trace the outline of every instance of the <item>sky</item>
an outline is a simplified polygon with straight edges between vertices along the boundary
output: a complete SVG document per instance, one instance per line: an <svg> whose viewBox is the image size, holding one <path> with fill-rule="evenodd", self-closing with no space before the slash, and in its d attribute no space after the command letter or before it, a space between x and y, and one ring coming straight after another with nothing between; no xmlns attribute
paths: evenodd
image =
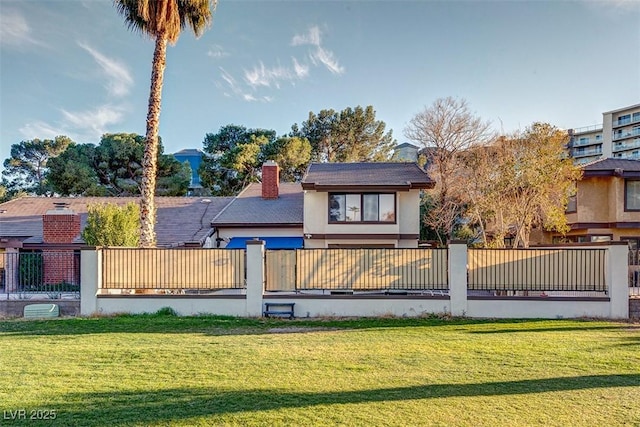
<svg viewBox="0 0 640 427"><path fill-rule="evenodd" d="M160 130L166 153L201 147L205 136L228 124L273 129L281 136L289 132L292 124L304 122L311 111L373 105L378 120L384 121L398 143L409 142L403 132L410 120L440 97L465 98L471 111L504 133L522 129L539 120L566 129L592 125L602 122L602 112L640 103L640 1L607 0L543 1L310 1L301 0L219 1L210 27L198 40L187 30L167 52ZM128 29L109 0L0 0L0 160L10 157L10 146L24 140L65 135L80 143L98 144L103 133L133 132L144 135L154 41Z"/></svg>

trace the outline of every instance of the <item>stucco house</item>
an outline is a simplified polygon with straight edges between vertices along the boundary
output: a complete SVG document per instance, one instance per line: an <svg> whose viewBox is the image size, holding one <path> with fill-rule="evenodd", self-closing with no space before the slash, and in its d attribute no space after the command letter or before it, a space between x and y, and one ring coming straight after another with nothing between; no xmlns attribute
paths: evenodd
<svg viewBox="0 0 640 427"><path fill-rule="evenodd" d="M556 241L587 242L614 241L630 241L632 249L637 248L640 240L640 161L636 160L606 158L582 165L583 177L577 184L577 194L570 202L566 215L571 231L564 237L557 235L550 236Z"/></svg>
<svg viewBox="0 0 640 427"><path fill-rule="evenodd" d="M420 190L434 187L434 183L416 163L312 163L300 183L279 183L279 166L273 162L263 164L261 183L251 184L211 222L219 247L235 248L244 247L246 239L259 238L266 241L266 247L270 249L300 248L373 247L417 247L420 222L419 216Z"/></svg>

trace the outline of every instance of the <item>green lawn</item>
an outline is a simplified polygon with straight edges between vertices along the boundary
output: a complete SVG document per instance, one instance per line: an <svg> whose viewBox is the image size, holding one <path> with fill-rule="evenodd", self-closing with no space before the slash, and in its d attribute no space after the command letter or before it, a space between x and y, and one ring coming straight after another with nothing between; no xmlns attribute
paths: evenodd
<svg viewBox="0 0 640 427"><path fill-rule="evenodd" d="M129 425L283 425L306 426L328 425L547 426L640 426L640 325L599 321L475 321L460 319L380 319L295 321L149 315L40 321L9 320L0 322L0 425L124 426ZM27 417L44 415L35 411L55 411L55 421L11 420L12 414L25 408Z"/></svg>

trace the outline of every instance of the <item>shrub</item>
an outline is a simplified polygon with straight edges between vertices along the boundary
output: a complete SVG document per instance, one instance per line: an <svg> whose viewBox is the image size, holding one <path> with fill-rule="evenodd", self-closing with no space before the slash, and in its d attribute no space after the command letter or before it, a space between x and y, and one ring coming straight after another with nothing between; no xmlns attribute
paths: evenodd
<svg viewBox="0 0 640 427"><path fill-rule="evenodd" d="M138 246L139 240L139 206L132 202L124 206L120 206L112 204L96 204L88 207L88 213L87 224L82 233L82 237L88 245L97 246L128 246L133 247Z"/></svg>

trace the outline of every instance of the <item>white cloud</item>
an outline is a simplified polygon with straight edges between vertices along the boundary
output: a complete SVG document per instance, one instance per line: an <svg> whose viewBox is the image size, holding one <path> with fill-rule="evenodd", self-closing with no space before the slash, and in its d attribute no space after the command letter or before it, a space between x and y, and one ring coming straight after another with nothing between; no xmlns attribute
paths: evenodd
<svg viewBox="0 0 640 427"><path fill-rule="evenodd" d="M42 139L52 139L60 135L68 135L68 130L63 128L56 127L48 123L41 121L37 121L26 124L18 129L25 139L33 139L37 138Z"/></svg>
<svg viewBox="0 0 640 427"><path fill-rule="evenodd" d="M56 125L42 121L35 121L26 124L19 129L20 133L27 139L42 138L53 138L59 135L65 135L76 141L81 142L87 140L94 141L98 140L103 134L109 131L108 126L121 122L124 116L125 110L124 106L102 105L92 110L73 112L61 109L62 118Z"/></svg>
<svg viewBox="0 0 640 427"><path fill-rule="evenodd" d="M309 74L309 67L308 65L299 63L295 57L292 58L293 64L293 68L296 75L299 79L301 79L308 76Z"/></svg>
<svg viewBox="0 0 640 427"><path fill-rule="evenodd" d="M245 70L244 75L245 81L253 88L260 86L270 87L273 86L279 89L281 81L289 81L298 78L297 74L290 69L285 67L279 66L268 68L261 62L250 71Z"/></svg>
<svg viewBox="0 0 640 427"><path fill-rule="evenodd" d="M225 97L237 97L245 101L250 102L262 101L263 102L272 102L268 97L258 98L250 91L244 90L241 84L237 82L235 78L223 68L220 66L221 73L221 77L224 83L217 81L216 86L221 89Z"/></svg>
<svg viewBox="0 0 640 427"><path fill-rule="evenodd" d="M31 29L25 17L17 11L0 8L0 44L7 46L22 47L26 45L42 45L44 44L33 38Z"/></svg>
<svg viewBox="0 0 640 427"><path fill-rule="evenodd" d="M71 128L95 137L98 137L105 133L108 126L119 122L122 120L124 112L122 107L107 105L103 105L93 110L77 112L71 112L61 109L65 121Z"/></svg>
<svg viewBox="0 0 640 427"><path fill-rule="evenodd" d="M221 58L229 56L229 53L225 51L223 47L219 45L215 44L211 46L207 52L207 56L214 58Z"/></svg>
<svg viewBox="0 0 640 427"><path fill-rule="evenodd" d="M320 28L312 25L306 33L294 35L291 41L292 46L311 45L309 55L302 60L294 56L291 57L291 64L285 65L266 66L263 61L260 61L250 69L244 69L242 79L237 80L223 68L221 75L222 81L216 82L217 87L221 89L226 97L234 96L248 102L258 101L263 102L272 102L274 98L268 95L261 95L258 91L270 89L280 89L285 82L294 85L298 81L308 78L310 74L312 66L326 68L333 74L342 74L346 71L340 64L333 52L323 47Z"/></svg>
<svg viewBox="0 0 640 427"><path fill-rule="evenodd" d="M321 32L318 26L311 26L307 32L308 33L301 34L297 34L292 38L291 45L294 46L307 45L320 46L321 42Z"/></svg>
<svg viewBox="0 0 640 427"><path fill-rule="evenodd" d="M328 70L334 74L343 74L345 70L339 63L332 52L319 46L309 55L314 65L323 64Z"/></svg>
<svg viewBox="0 0 640 427"><path fill-rule="evenodd" d="M106 86L110 95L118 97L124 96L128 94L133 84L133 78L126 66L117 60L106 56L86 44L78 42L78 45L90 54L102 69L102 70L108 79Z"/></svg>

